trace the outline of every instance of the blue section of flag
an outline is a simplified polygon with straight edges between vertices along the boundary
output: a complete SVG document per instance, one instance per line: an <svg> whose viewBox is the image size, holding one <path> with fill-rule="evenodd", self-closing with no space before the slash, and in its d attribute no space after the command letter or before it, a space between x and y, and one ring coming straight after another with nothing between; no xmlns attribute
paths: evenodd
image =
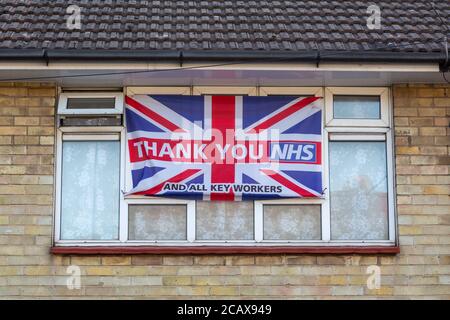
<svg viewBox="0 0 450 320"><path fill-rule="evenodd" d="M243 184L259 184L258 182L248 176L244 174L242 176L242 180Z"/></svg>
<svg viewBox="0 0 450 320"><path fill-rule="evenodd" d="M199 175L199 176L191 180L186 183L187 185L196 184L203 184L204 182L204 175Z"/></svg>
<svg viewBox="0 0 450 320"><path fill-rule="evenodd" d="M163 132L163 130L149 122L134 112L130 110L127 107L126 111L126 115L127 131L130 132L142 131L153 132Z"/></svg>
<svg viewBox="0 0 450 320"><path fill-rule="evenodd" d="M204 96L185 96L163 95L152 95L151 97L164 105L173 111L179 114L190 121L195 123L201 127L203 127L204 123Z"/></svg>
<svg viewBox="0 0 450 320"><path fill-rule="evenodd" d="M321 126L322 118L322 112L318 112L313 115L307 118L301 122L295 125L289 129L283 132L283 134L311 134L320 135L322 130L322 124Z"/></svg>
<svg viewBox="0 0 450 320"><path fill-rule="evenodd" d="M152 177L159 172L165 169L166 168L153 166L151 167L146 166L141 169L132 170L132 175L133 187L136 187L140 181Z"/></svg>
<svg viewBox="0 0 450 320"><path fill-rule="evenodd" d="M322 177L320 172L298 171L281 171L286 174L292 178L298 181L301 181L302 184L311 189L321 194L322 194Z"/></svg>
<svg viewBox="0 0 450 320"><path fill-rule="evenodd" d="M282 107L299 97L285 96L273 96L263 97L243 96L243 124L244 128L249 126L281 108Z"/></svg>

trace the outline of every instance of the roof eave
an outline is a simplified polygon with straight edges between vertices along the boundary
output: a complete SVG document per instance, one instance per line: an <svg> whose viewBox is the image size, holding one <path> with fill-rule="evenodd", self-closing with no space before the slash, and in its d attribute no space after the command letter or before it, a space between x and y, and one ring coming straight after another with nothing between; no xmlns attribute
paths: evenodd
<svg viewBox="0 0 450 320"><path fill-rule="evenodd" d="M239 62L248 63L252 62L265 63L299 62L314 63L328 62L351 63L436 63L448 68L448 63L445 52L398 52L376 51L292 51L285 52L277 51L217 51L201 50L195 51L153 50L70 50L48 49L0 49L0 60L21 60L44 61L48 62L55 61L141 61L176 62L181 65L186 62Z"/></svg>

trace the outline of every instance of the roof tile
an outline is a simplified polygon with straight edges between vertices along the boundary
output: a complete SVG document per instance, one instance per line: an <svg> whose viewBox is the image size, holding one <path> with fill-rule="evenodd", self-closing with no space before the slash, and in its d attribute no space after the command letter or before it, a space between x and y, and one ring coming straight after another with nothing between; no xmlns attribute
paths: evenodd
<svg viewBox="0 0 450 320"><path fill-rule="evenodd" d="M444 27L427 0L403 1L376 1L381 10L381 30L369 30L367 26L367 1L287 1L242 1L232 0L220 1L98 0L76 0L69 2L81 8L81 30L71 30L66 27L68 1L62 0L20 0L0 0L0 49L42 48L59 49L84 49L131 50L151 49L160 50L258 50L285 51L334 50L375 50L382 47L386 50L405 51L442 51L442 40L445 34ZM439 1L436 5L444 20L450 25L450 1ZM393 43L394 47L386 49L388 43Z"/></svg>

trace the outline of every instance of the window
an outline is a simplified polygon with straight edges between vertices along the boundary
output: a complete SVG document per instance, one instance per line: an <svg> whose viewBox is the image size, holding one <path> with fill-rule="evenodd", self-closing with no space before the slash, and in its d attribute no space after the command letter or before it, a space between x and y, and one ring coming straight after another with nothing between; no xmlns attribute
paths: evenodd
<svg viewBox="0 0 450 320"><path fill-rule="evenodd" d="M153 199L149 200L144 198L139 199L135 197L127 200L127 206L128 217L127 221L128 226L127 235L125 239L132 242L162 242L166 241L169 242L188 241L188 216L195 210L192 207L194 203L181 200Z"/></svg>
<svg viewBox="0 0 450 320"><path fill-rule="evenodd" d="M120 144L118 136L63 135L62 150L61 174L62 178L61 191L61 240L118 240L120 181Z"/></svg>
<svg viewBox="0 0 450 320"><path fill-rule="evenodd" d="M60 94L58 108L58 115L75 115L77 114L86 115L98 114L96 115L107 114L123 114L123 94L114 92L68 92Z"/></svg>
<svg viewBox="0 0 450 320"><path fill-rule="evenodd" d="M301 205L287 204L285 205L269 204L264 206L263 213L263 240L270 240L295 241L308 240L321 240L321 205Z"/></svg>
<svg viewBox="0 0 450 320"><path fill-rule="evenodd" d="M330 241L339 241L361 243L391 243L395 241L395 225L392 164L392 132L390 126L388 88L326 88L326 116L327 120L326 133L328 137L328 155L330 226Z"/></svg>
<svg viewBox="0 0 450 320"><path fill-rule="evenodd" d="M379 96L356 96L338 95L334 96L333 109L333 118L338 119L381 119L381 102Z"/></svg>
<svg viewBox="0 0 450 320"><path fill-rule="evenodd" d="M254 240L254 213L253 202L244 201L240 202L218 201L210 202L198 201L196 213L196 239L201 240Z"/></svg>
<svg viewBox="0 0 450 320"><path fill-rule="evenodd" d="M123 162L123 138L122 115L116 113L123 108L115 102L123 103L122 93L98 93L90 92L85 94L81 93L63 93L59 99L58 114L57 147L57 163L55 235L57 241L61 243L86 242L112 242L120 240L119 226L121 222L121 209L122 205L121 194L123 179L122 166ZM101 109L112 111L105 113L97 111Z"/></svg>
<svg viewBox="0 0 450 320"><path fill-rule="evenodd" d="M330 182L331 236L332 240L388 240L388 195L386 147L386 141L357 141L358 137L353 137L354 141L331 141L329 150L330 156Z"/></svg>
<svg viewBox="0 0 450 320"><path fill-rule="evenodd" d="M354 88L335 87L331 88L326 88L325 92L326 126L356 127L389 127L390 123L389 114L389 90L386 88Z"/></svg>
<svg viewBox="0 0 450 320"><path fill-rule="evenodd" d="M57 180L55 242L60 246L81 245L147 246L151 244L157 246L312 246L392 246L396 241L395 230L393 179L392 138L388 88L349 88L207 87L140 87L127 89L127 94L242 95L256 95L323 96L325 105L323 127L324 197L319 199L291 199L231 202L154 198L126 194L132 185L123 117L123 95L114 93L63 94L58 108L59 122L57 141Z"/></svg>

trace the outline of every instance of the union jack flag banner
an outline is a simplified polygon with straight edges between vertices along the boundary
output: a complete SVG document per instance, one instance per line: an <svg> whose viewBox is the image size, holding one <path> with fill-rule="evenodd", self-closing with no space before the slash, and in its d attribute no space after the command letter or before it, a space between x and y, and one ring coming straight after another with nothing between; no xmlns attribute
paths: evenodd
<svg viewBox="0 0 450 320"><path fill-rule="evenodd" d="M171 197L205 200L229 200L233 201L278 198L313 198L322 197L322 99L317 97L272 96L264 97L236 96L204 96L137 95L126 97L126 116L129 157L133 187L129 194Z"/></svg>

